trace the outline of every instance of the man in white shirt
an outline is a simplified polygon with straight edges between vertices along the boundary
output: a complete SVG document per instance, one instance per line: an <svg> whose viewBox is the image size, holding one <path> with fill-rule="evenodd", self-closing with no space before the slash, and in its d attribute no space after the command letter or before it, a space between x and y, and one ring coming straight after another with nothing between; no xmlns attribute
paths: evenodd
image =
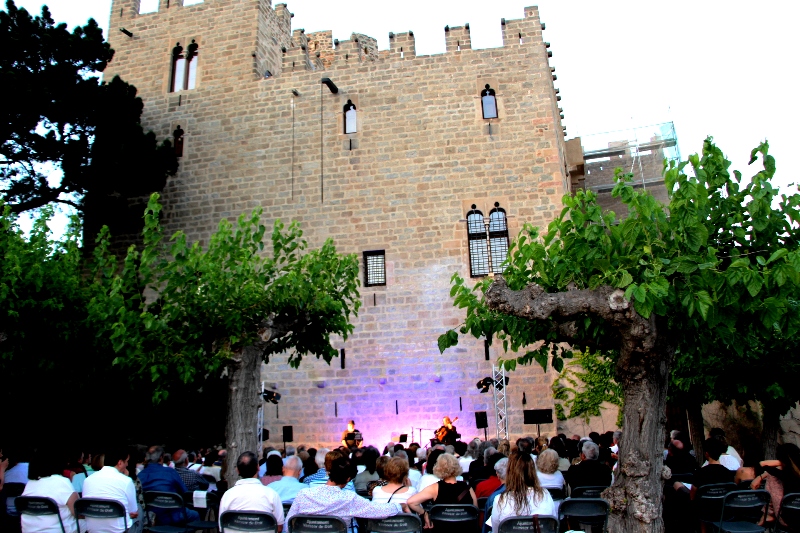
<svg viewBox="0 0 800 533"><path fill-rule="evenodd" d="M279 480L269 484L268 487L277 492L282 502L287 503L292 503L297 493L302 489L308 488L304 483L299 482L300 473L302 469L302 461L295 455L287 457L282 470L283 477Z"/></svg>
<svg viewBox="0 0 800 533"><path fill-rule="evenodd" d="M104 533L122 533L132 526L132 520L138 517L138 506L134 484L127 472L129 452L124 448L106 450L104 460L106 466L86 479L83 486L83 498L92 498L114 500L123 505L127 514L130 518L107 519L85 518L85 529L93 532Z"/></svg>
<svg viewBox="0 0 800 533"><path fill-rule="evenodd" d="M242 479L238 480L235 485L225 492L221 499L219 508L220 524L223 514L227 511L250 511L270 513L274 516L278 525L277 532L281 532L284 522L284 514L281 499L277 492L269 487L262 485L258 477L258 458L253 452L243 452L237 460L237 472Z"/></svg>

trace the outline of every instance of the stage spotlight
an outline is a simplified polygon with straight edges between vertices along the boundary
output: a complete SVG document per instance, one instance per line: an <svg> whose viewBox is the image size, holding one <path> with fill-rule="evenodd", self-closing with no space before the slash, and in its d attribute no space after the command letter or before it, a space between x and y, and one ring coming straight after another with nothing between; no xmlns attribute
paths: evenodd
<svg viewBox="0 0 800 533"><path fill-rule="evenodd" d="M480 391L480 393L487 393L493 385L493 381L491 377L486 377L475 384Z"/></svg>
<svg viewBox="0 0 800 533"><path fill-rule="evenodd" d="M508 385L509 381L509 377L507 375L504 380L504 384L503 382L500 382L496 384L496 388L499 390L502 390L504 386L504 385Z"/></svg>
<svg viewBox="0 0 800 533"><path fill-rule="evenodd" d="M274 391L267 390L261 393L262 398L266 402L270 402L277 405L281 398L280 394Z"/></svg>

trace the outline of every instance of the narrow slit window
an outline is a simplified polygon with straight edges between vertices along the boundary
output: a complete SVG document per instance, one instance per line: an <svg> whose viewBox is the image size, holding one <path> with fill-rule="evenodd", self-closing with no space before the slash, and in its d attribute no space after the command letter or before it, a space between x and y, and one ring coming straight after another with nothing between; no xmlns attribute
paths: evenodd
<svg viewBox="0 0 800 533"><path fill-rule="evenodd" d="M481 277L489 274L489 258L487 242L487 235L482 212L476 209L474 203L467 215L467 224L470 266L470 273L471 277Z"/></svg>
<svg viewBox="0 0 800 533"><path fill-rule="evenodd" d="M386 286L385 250L375 250L373 251L367 251L363 252L364 261L365 287L376 286Z"/></svg>
<svg viewBox="0 0 800 533"><path fill-rule="evenodd" d="M503 273L505 269L504 263L508 257L509 241L509 235L505 210L499 206L499 202L495 202L494 207L490 212L489 217L489 235L492 263L492 269L493 273Z"/></svg>
<svg viewBox="0 0 800 533"><path fill-rule="evenodd" d="M357 133L357 114L356 107L351 100L348 100L343 109L344 115L344 134Z"/></svg>
<svg viewBox="0 0 800 533"><path fill-rule="evenodd" d="M173 133L174 144L174 148L176 157L183 157L184 145L184 137L185 131L178 124Z"/></svg>
<svg viewBox="0 0 800 533"><path fill-rule="evenodd" d="M497 106L495 94L495 90L491 88L489 84L485 84L485 89L481 93L481 99L483 118L486 119L498 118L497 110Z"/></svg>

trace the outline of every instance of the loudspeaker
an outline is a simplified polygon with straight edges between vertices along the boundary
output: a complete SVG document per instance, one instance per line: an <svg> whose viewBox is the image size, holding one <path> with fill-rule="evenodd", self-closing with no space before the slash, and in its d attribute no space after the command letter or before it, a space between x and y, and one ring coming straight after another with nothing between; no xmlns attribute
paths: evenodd
<svg viewBox="0 0 800 533"><path fill-rule="evenodd" d="M484 428L488 428L488 423L487 414L484 410L484 412L475 412L476 428L480 429Z"/></svg>
<svg viewBox="0 0 800 533"><path fill-rule="evenodd" d="M532 409L530 410L524 410L524 424L546 424L553 423L552 414L552 409Z"/></svg>
<svg viewBox="0 0 800 533"><path fill-rule="evenodd" d="M268 441L269 439L269 430L265 429L262 429L262 441Z"/></svg>
<svg viewBox="0 0 800 533"><path fill-rule="evenodd" d="M293 440L293 427L291 426L283 426L283 442L292 442Z"/></svg>

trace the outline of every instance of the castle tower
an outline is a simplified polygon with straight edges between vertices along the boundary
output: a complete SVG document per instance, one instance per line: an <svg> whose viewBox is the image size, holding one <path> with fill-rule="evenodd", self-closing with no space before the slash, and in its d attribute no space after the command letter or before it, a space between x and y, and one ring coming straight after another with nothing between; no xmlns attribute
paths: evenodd
<svg viewBox="0 0 800 533"><path fill-rule="evenodd" d="M440 356L436 337L464 319L448 296L452 273L486 275L490 258L498 272L507 239L500 233L487 239L468 232L467 217L503 217L512 239L526 221L544 227L561 211L561 196L569 191L562 125L537 8L524 8L524 19L503 21L504 47L484 50L472 49L468 25L450 27L445 33L446 54L417 56L412 30L390 34L390 50L379 50L373 38L357 33L336 42L329 31L308 32L290 27L292 15L285 4L271 5L268 0L211 0L185 7L180 0L162 0L157 13L138 14L138 0L113 0L111 28L124 27L132 36L115 31L109 36L116 55L106 72L136 85L145 103L143 122L161 137L171 136L179 125L184 135L179 174L169 180L163 195L166 231L184 230L190 238L206 241L221 217L233 218L260 205L268 222L298 219L312 247L331 237L341 253L357 253L362 260L362 306L352 337L335 345L347 355L329 365L307 358L298 371L288 367L284 358L276 358L263 369L263 379L282 394L279 419L273 405L266 412L265 427L278 437L282 425L293 425L296 442L336 444L347 419L354 418L369 443L382 444L396 434L437 426L442 416L461 417L458 428L464 439L479 435L472 412L492 410L491 395L480 394L474 383L491 373L491 359L501 355L497 341L489 348L472 338ZM552 408L551 375L532 367L512 373L508 391L511 435L530 433L522 424L522 394L526 392L527 408Z"/></svg>

